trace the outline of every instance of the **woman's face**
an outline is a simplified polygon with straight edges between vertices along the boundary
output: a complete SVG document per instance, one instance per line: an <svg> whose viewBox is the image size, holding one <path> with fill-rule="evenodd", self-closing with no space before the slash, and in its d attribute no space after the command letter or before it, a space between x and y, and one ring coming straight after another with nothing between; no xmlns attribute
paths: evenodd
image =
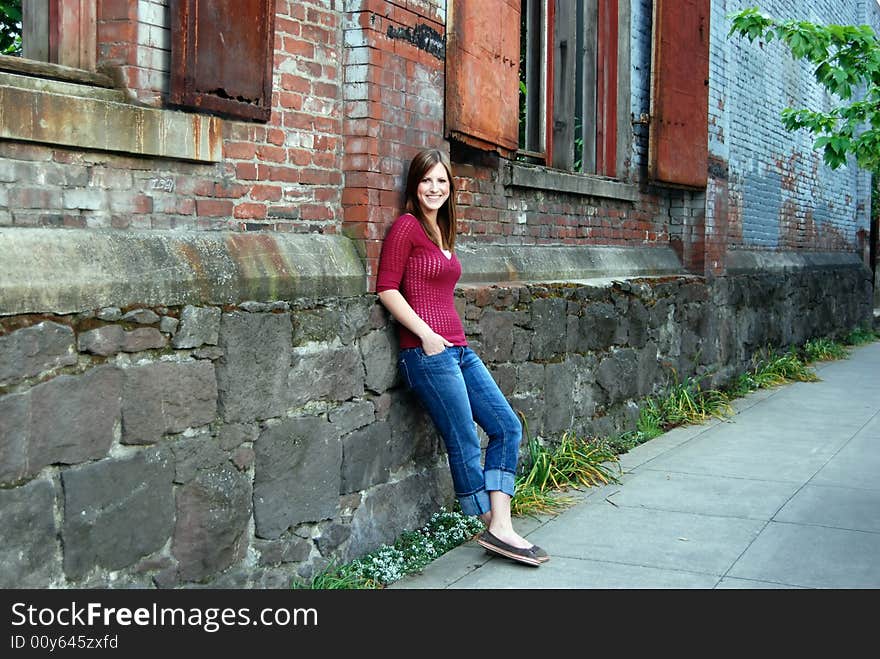
<svg viewBox="0 0 880 659"><path fill-rule="evenodd" d="M428 217L435 218L437 212L448 199L450 191L450 183L446 169L441 161L426 172L419 184L417 192L418 201L423 212Z"/></svg>

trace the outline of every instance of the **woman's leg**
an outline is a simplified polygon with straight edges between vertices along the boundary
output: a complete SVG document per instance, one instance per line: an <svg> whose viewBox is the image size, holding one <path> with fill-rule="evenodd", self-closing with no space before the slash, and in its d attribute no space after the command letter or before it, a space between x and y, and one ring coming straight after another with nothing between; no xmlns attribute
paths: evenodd
<svg viewBox="0 0 880 659"><path fill-rule="evenodd" d="M400 367L407 382L422 403L444 441L455 491L463 512L468 515L482 515L490 511L490 498L485 486L481 449L467 390L460 366L460 355L463 348L453 347L437 355L427 356L419 349L407 349L400 352Z"/></svg>
<svg viewBox="0 0 880 659"><path fill-rule="evenodd" d="M493 536L514 547L528 548L533 545L513 530L510 501L514 493L514 484L522 433L521 421L512 409L480 358L471 349L465 348L462 356L461 367L475 421L485 430L489 440L486 450L484 469L486 487L490 500L490 514L481 516Z"/></svg>

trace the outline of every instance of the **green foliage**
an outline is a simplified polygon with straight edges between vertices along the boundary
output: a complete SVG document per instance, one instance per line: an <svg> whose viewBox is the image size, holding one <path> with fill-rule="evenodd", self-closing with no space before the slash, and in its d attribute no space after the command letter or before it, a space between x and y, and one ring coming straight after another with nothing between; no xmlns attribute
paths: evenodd
<svg viewBox="0 0 880 659"><path fill-rule="evenodd" d="M847 345L856 346L865 344L880 340L880 335L871 328L866 326L864 327L856 327L846 336L845 341Z"/></svg>
<svg viewBox="0 0 880 659"><path fill-rule="evenodd" d="M566 489L616 482L615 467L619 470L617 454L606 442L592 438L580 437L570 431L565 432L552 450L530 435L527 420L522 412L518 412L523 424L528 451L527 459L523 462L516 480L515 495L511 501L511 512L518 516L545 513L553 514L572 504L575 500L560 493Z"/></svg>
<svg viewBox="0 0 880 659"><path fill-rule="evenodd" d="M806 342L803 348L804 358L807 363L841 359L847 357L848 352L845 346L833 340L826 338L816 338Z"/></svg>
<svg viewBox="0 0 880 659"><path fill-rule="evenodd" d="M0 54L9 55L20 55L22 46L21 40L22 28L21 24L22 18L22 4L21 0L0 0Z"/></svg>
<svg viewBox="0 0 880 659"><path fill-rule="evenodd" d="M808 108L787 108L782 111L782 123L788 131L805 129L815 137L814 148L822 151L824 162L834 169L846 164L848 156L854 156L859 166L873 172L880 171L880 42L870 26L822 25L806 21L780 20L763 14L756 6L728 15L732 23L728 36L738 35L752 42L757 39L771 42L774 38L784 43L795 60L803 59L816 66L813 71L816 81L832 94L849 104L841 103L827 112L812 110ZM860 100L851 101L854 93L865 87Z"/></svg>
<svg viewBox="0 0 880 659"><path fill-rule="evenodd" d="M768 350L759 351L752 359L751 367L745 372L740 375L727 394L732 397L739 397L762 388L770 388L794 381L818 381L818 377L799 355L797 349L792 349L783 354L776 354Z"/></svg>
<svg viewBox="0 0 880 659"><path fill-rule="evenodd" d="M457 511L447 511L441 507L421 529L404 532L392 546L384 544L374 551L347 564L339 566L332 564L308 582L293 582L292 589L380 589L408 574L419 571L443 554L466 541L485 528L479 518L465 515Z"/></svg>
<svg viewBox="0 0 880 659"><path fill-rule="evenodd" d="M694 378L689 378L680 383L673 372L674 381L663 394L648 398L645 402L640 415L641 430L648 434L658 434L658 430L665 431L677 426L687 424L699 424L713 417L725 419L732 412L727 397L723 392L713 389L703 390L699 380Z"/></svg>

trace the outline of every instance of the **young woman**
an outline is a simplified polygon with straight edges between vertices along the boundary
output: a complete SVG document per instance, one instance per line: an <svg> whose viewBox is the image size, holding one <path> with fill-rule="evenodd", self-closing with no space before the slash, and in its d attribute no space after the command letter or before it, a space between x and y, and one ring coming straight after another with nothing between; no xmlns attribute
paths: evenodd
<svg viewBox="0 0 880 659"><path fill-rule="evenodd" d="M489 551L535 567L549 558L545 552L516 533L512 525L510 508L523 426L479 357L468 346L461 321L454 306L454 290L462 270L454 250L456 233L455 192L449 159L441 151L432 149L419 152L410 164L405 191L405 213L397 218L383 242L376 289L380 300L398 322L400 342L399 367L405 379L424 406L443 439L447 451L455 493L465 515L479 515L488 528L476 541ZM489 437L483 465L475 420Z"/></svg>

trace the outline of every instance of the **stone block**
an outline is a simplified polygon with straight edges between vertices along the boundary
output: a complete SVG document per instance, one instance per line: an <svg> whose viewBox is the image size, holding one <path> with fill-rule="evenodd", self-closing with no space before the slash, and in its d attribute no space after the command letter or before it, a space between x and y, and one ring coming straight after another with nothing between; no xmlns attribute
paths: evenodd
<svg viewBox="0 0 880 659"><path fill-rule="evenodd" d="M0 485L11 485L31 474L28 464L28 445L30 413L30 393L25 393L8 395L0 397Z"/></svg>
<svg viewBox="0 0 880 659"><path fill-rule="evenodd" d="M150 325L157 323L160 319L160 316L152 310L144 308L137 308L139 309L134 309L124 314L121 320L125 322L131 322L139 324Z"/></svg>
<svg viewBox="0 0 880 659"><path fill-rule="evenodd" d="M535 299L531 306L531 319L530 324L534 331L532 339L531 354L531 359L548 359L563 353L566 349L566 313L567 307L566 300L560 298L548 297Z"/></svg>
<svg viewBox="0 0 880 659"><path fill-rule="evenodd" d="M55 489L51 482L41 479L13 489L0 489L0 525L4 531L0 535L0 588L45 588L55 586L63 576L61 568L60 547L56 535L55 512Z"/></svg>
<svg viewBox="0 0 880 659"><path fill-rule="evenodd" d="M163 349L166 345L166 339L157 328L149 327L144 327L125 332L123 341L122 350L130 353L153 349Z"/></svg>
<svg viewBox="0 0 880 659"><path fill-rule="evenodd" d="M175 473L174 483L186 483L194 479L199 472L218 468L228 461L230 456L227 452L220 448L218 442L208 435L197 437L183 438L170 444L170 449L174 457Z"/></svg>
<svg viewBox="0 0 880 659"><path fill-rule="evenodd" d="M482 336L483 352L482 356L485 362L502 362L509 361L513 355L514 335L514 313L487 308L483 312L479 324Z"/></svg>
<svg viewBox="0 0 880 659"><path fill-rule="evenodd" d="M173 468L168 451L149 449L126 459L105 460L63 471L61 476L64 494L64 521L62 529L64 552L64 571L70 579L82 578L95 568L118 570L131 566L164 546L170 537L174 524L174 499L172 490Z"/></svg>
<svg viewBox="0 0 880 659"><path fill-rule="evenodd" d="M217 376L220 408L223 418L230 422L245 422L280 416L287 406L286 401L291 350L291 322L289 314L256 314L236 312L222 315L218 343L225 353L217 367Z"/></svg>
<svg viewBox="0 0 880 659"><path fill-rule="evenodd" d="M608 354L599 362L596 374L596 381L607 394L607 398L612 404L633 398L638 392L638 380L637 376L638 362L638 354L633 349L624 349Z"/></svg>
<svg viewBox="0 0 880 659"><path fill-rule="evenodd" d="M584 352L600 350L606 350L613 344L617 330L619 320L614 305L597 301L584 307L578 325L578 336L574 343L578 352Z"/></svg>
<svg viewBox="0 0 880 659"><path fill-rule="evenodd" d="M110 356L122 350L126 339L125 332L121 326L117 325L108 325L86 331L80 334L78 342L79 350L85 352L102 356Z"/></svg>
<svg viewBox="0 0 880 659"><path fill-rule="evenodd" d="M172 346L178 349L195 348L205 345L214 345L218 343L221 313L218 307L198 307L187 304L182 311L180 317L180 323L172 340Z"/></svg>
<svg viewBox="0 0 880 659"><path fill-rule="evenodd" d="M26 379L60 367L76 364L77 358L74 342L74 332L70 327L49 321L44 321L38 324L17 330L6 336L0 336L0 386L12 385Z"/></svg>
<svg viewBox="0 0 880 659"><path fill-rule="evenodd" d="M374 331L361 338L359 343L365 370L365 377L364 384L370 390L380 394L394 386L398 377L398 369L397 362L398 344L397 335L393 327Z"/></svg>
<svg viewBox="0 0 880 659"><path fill-rule="evenodd" d="M180 488L177 494L177 516L172 545L172 554L177 559L179 576L184 581L200 581L217 574L244 558L248 543L247 532L251 513L252 495L250 483L247 476L237 472L230 464L199 472L195 479Z"/></svg>
<svg viewBox="0 0 880 659"><path fill-rule="evenodd" d="M122 375L119 369L113 366L106 365L97 367L81 375L71 376L63 375L30 389L30 412L28 436L28 474L35 474L49 464L75 464L104 457L108 453L120 420Z"/></svg>
<svg viewBox="0 0 880 659"><path fill-rule="evenodd" d="M412 391L408 389L394 392L387 417L390 424L392 454L391 459L391 470L393 471L405 465L433 463L437 454L442 450L442 441L433 423Z"/></svg>
<svg viewBox="0 0 880 659"><path fill-rule="evenodd" d="M323 400L343 401L364 394L364 368L360 352L355 345L346 346L335 343L313 343L294 348L288 379L288 389L287 398L292 406L300 406L310 401Z"/></svg>
<svg viewBox="0 0 880 659"><path fill-rule="evenodd" d="M278 538L290 528L302 523L334 518L338 512L341 478L342 444L330 422L320 417L294 417L266 427L254 445L255 456L254 479L254 510L255 532L258 537L269 539Z"/></svg>
<svg viewBox="0 0 880 659"><path fill-rule="evenodd" d="M254 543L254 547L259 555L258 563L262 566L269 566L287 563L298 563L306 560L310 555L313 545L311 540L294 537L268 541L256 539Z"/></svg>
<svg viewBox="0 0 880 659"><path fill-rule="evenodd" d="M330 411L328 417L331 422L340 436L367 425L373 422L376 416L376 409L373 402L367 401L362 401L358 402L347 402Z"/></svg>
<svg viewBox="0 0 880 659"><path fill-rule="evenodd" d="M316 540L317 547L321 554L325 556L331 556L336 549L351 536L351 526L347 524L334 523L329 524L326 528L321 529L321 533Z"/></svg>
<svg viewBox="0 0 880 659"><path fill-rule="evenodd" d="M403 531L421 528L440 507L452 508L454 497L448 466L436 466L397 482L385 484L374 488L364 502L354 513L351 524L351 536L347 554L341 559L347 561L375 550L382 544L392 544Z"/></svg>
<svg viewBox="0 0 880 659"><path fill-rule="evenodd" d="M259 427L255 424L240 424L232 423L221 425L217 431L217 435L219 446L225 450L229 450L237 447L243 443L255 441L259 433Z"/></svg>
<svg viewBox="0 0 880 659"><path fill-rule="evenodd" d="M157 442L164 434L181 432L191 427L196 427L212 422L217 414L217 382L213 363L202 360L190 362L162 362L126 369L123 387L122 418L122 442L128 444L145 444Z"/></svg>
<svg viewBox="0 0 880 659"><path fill-rule="evenodd" d="M544 401L545 405L543 424L543 432L551 434L562 432L570 428L574 414L572 391L574 387L574 372L571 362L567 360L560 363L548 363L545 367Z"/></svg>
<svg viewBox="0 0 880 659"><path fill-rule="evenodd" d="M392 456L391 449L391 427L388 422L380 421L348 434L342 441L342 477L340 494L346 494L366 489L373 485L386 481L389 477Z"/></svg>

